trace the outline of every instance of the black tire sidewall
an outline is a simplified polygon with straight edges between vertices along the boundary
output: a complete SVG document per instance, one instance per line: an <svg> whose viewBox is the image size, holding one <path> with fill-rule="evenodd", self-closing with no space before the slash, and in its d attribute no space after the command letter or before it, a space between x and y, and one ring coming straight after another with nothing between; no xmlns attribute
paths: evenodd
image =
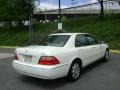
<svg viewBox="0 0 120 90"><path fill-rule="evenodd" d="M73 82L79 79L81 71L81 66L79 62L77 61L73 61L71 65L68 73L67 78L69 81ZM80 69L79 76L76 78L73 77L72 71L73 69L72 68L74 64L78 63L76 64L78 64Z"/></svg>
<svg viewBox="0 0 120 90"><path fill-rule="evenodd" d="M109 61L110 57L109 59L110 54L109 56L109 50L108 48L105 52L104 59L104 61ZM108 54L108 59L106 58L106 54Z"/></svg>

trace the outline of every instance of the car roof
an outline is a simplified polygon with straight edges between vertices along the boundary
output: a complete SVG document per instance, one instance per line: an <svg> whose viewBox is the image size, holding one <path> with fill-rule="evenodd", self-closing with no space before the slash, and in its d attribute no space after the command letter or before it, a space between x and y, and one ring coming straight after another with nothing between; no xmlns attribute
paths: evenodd
<svg viewBox="0 0 120 90"><path fill-rule="evenodd" d="M81 34L85 34L90 35L87 33L57 33L53 34L49 34L52 35L76 35Z"/></svg>

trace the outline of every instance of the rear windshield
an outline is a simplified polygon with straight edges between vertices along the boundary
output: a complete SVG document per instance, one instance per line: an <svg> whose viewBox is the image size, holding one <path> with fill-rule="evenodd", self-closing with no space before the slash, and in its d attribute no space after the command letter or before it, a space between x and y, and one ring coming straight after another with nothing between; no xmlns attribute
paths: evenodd
<svg viewBox="0 0 120 90"><path fill-rule="evenodd" d="M70 35L52 35L45 37L40 44L40 45L45 46L50 46L63 47L66 43L70 37Z"/></svg>

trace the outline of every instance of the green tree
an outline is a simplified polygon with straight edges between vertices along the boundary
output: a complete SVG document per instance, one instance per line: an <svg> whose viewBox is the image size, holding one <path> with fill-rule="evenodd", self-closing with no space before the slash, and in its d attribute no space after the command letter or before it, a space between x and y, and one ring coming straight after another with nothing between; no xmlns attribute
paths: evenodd
<svg viewBox="0 0 120 90"><path fill-rule="evenodd" d="M0 0L0 21L2 21L6 20L7 17L9 17L9 11L7 10L9 6L8 7L8 3L7 0Z"/></svg>
<svg viewBox="0 0 120 90"><path fill-rule="evenodd" d="M33 4L34 3L30 3L34 1L32 0L0 0L0 21L4 21L9 22L10 27L12 25L10 24L14 21L15 22L19 22L20 23L24 20L28 19L28 15L29 17L30 13L33 13L33 7L34 9Z"/></svg>

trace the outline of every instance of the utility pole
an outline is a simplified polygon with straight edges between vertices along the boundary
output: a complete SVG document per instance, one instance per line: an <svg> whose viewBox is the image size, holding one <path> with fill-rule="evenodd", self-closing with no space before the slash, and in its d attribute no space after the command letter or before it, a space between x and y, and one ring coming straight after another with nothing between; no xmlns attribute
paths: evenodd
<svg viewBox="0 0 120 90"><path fill-rule="evenodd" d="M12 19L13 15L12 17L13 13L13 0L10 0L10 14L9 23L9 27L12 28L12 21L13 17Z"/></svg>
<svg viewBox="0 0 120 90"><path fill-rule="evenodd" d="M33 8L33 1L31 0L27 0L26 3L28 5L26 5L28 13L29 25L29 43L31 44L33 40L33 31L32 20Z"/></svg>
<svg viewBox="0 0 120 90"><path fill-rule="evenodd" d="M62 30L62 26L61 17L62 19L61 10L61 0L57 0L59 1L59 15L58 19L59 18L58 26L58 30L61 34Z"/></svg>
<svg viewBox="0 0 120 90"><path fill-rule="evenodd" d="M29 17L29 43L31 44L33 40L33 33L32 20L32 14L30 14Z"/></svg>
<svg viewBox="0 0 120 90"><path fill-rule="evenodd" d="M59 23L61 23L61 0L59 0Z"/></svg>

